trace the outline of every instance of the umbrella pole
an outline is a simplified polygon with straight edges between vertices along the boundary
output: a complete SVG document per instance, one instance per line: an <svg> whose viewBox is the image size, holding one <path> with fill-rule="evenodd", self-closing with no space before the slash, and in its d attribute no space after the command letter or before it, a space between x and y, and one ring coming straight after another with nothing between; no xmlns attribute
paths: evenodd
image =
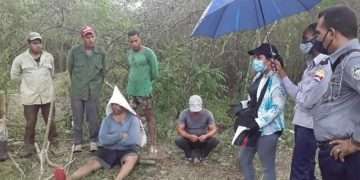
<svg viewBox="0 0 360 180"><path fill-rule="evenodd" d="M244 87L242 90L243 90L242 94L244 95L247 94L247 90L250 84L251 80L251 63L252 57L250 56L249 58L247 70L245 78ZM256 47L262 43L261 40L261 32L260 30L256 30L256 36L255 34L256 40L254 42L253 47Z"/></svg>
<svg viewBox="0 0 360 180"><path fill-rule="evenodd" d="M264 43L268 42L266 43L270 43L269 37L273 31L277 24L277 21L275 21L275 22L268 31L267 31L263 41Z"/></svg>

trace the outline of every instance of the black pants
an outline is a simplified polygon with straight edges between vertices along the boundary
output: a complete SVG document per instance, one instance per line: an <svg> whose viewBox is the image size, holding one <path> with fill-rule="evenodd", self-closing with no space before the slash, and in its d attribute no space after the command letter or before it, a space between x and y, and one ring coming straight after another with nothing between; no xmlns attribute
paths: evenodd
<svg viewBox="0 0 360 180"><path fill-rule="evenodd" d="M321 173L323 180L359 180L360 176L360 152L357 152L352 154L345 157L345 162L341 162L340 160L335 160L330 154L332 147L331 145L323 143L319 145L319 154L318 156Z"/></svg>
<svg viewBox="0 0 360 180"><path fill-rule="evenodd" d="M295 125L295 146L293 152L292 162L291 167L291 172L290 179L293 180L316 180L315 173L315 159L317 147L313 129L306 128L301 126Z"/></svg>
<svg viewBox="0 0 360 180"><path fill-rule="evenodd" d="M219 141L215 138L210 138L208 139L204 142L192 142L186 138L180 137L175 140L175 144L181 149L185 152L186 159L187 158L193 157L193 151L197 150L200 152L200 156L203 157L207 157L210 152L218 145Z"/></svg>

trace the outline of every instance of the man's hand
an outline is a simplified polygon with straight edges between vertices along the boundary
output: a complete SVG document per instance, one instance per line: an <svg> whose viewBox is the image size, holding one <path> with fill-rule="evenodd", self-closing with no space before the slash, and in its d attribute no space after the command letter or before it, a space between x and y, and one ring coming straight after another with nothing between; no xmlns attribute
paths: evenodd
<svg viewBox="0 0 360 180"><path fill-rule="evenodd" d="M197 142L199 139L199 137L195 135L190 135L189 138L190 141L193 142Z"/></svg>
<svg viewBox="0 0 360 180"><path fill-rule="evenodd" d="M349 155L359 150L358 147L351 142L351 139L348 139L344 140L334 140L329 143L334 146L329 154L334 157L335 160L339 160L343 162L344 162L344 158L348 155Z"/></svg>
<svg viewBox="0 0 360 180"><path fill-rule="evenodd" d="M199 138L200 143L201 142L205 142L207 138L207 136L205 135L201 135Z"/></svg>
<svg viewBox="0 0 360 180"><path fill-rule="evenodd" d="M120 137L122 140L126 140L128 138L128 134L126 133L122 133L121 132Z"/></svg>
<svg viewBox="0 0 360 180"><path fill-rule="evenodd" d="M277 72L281 78L283 78L287 76L286 72L285 71L281 65L279 61L275 60L273 61L276 67L277 71Z"/></svg>

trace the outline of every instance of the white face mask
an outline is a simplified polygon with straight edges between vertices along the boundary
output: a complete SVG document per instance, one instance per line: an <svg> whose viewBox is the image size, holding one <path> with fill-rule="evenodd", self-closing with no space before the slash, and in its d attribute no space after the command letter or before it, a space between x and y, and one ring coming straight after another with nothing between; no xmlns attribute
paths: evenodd
<svg viewBox="0 0 360 180"><path fill-rule="evenodd" d="M308 42L306 43L301 43L299 47L302 53L305 54L309 54L314 45L313 44L312 42Z"/></svg>

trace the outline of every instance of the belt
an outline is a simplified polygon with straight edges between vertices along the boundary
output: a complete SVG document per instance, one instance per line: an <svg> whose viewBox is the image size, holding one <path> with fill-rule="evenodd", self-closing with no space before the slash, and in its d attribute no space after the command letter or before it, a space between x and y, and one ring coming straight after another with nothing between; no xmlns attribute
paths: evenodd
<svg viewBox="0 0 360 180"><path fill-rule="evenodd" d="M330 144L329 145L330 141L319 141L318 140L317 145L320 149L326 149L331 148L334 146Z"/></svg>

